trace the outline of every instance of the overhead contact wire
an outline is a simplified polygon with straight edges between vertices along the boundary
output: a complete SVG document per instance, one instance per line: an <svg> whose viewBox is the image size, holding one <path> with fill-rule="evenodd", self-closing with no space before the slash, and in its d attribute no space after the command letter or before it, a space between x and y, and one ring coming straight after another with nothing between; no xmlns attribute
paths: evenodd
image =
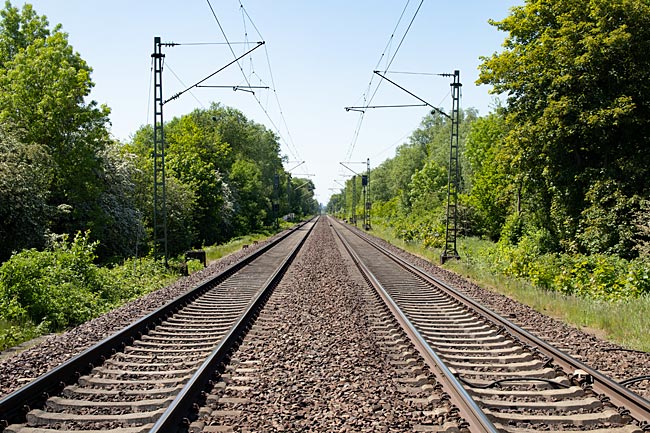
<svg viewBox="0 0 650 433"><path fill-rule="evenodd" d="M186 88L188 87L183 81L174 71L168 63L167 65L166 65L172 74L179 82L182 86ZM191 90L188 90L188 93L198 102L201 107L205 109L206 107Z"/></svg>
<svg viewBox="0 0 650 433"><path fill-rule="evenodd" d="M283 124L289 140L285 140L287 147L292 146L293 150L292 154L296 159L300 160L299 154L284 115L277 91L272 70L268 49L265 44L264 49L271 82L271 88L273 92ZM241 0L239 0L240 7L248 19L250 23L261 39L264 39L261 33L248 13Z"/></svg>
<svg viewBox="0 0 650 433"><path fill-rule="evenodd" d="M279 129L257 96L253 94L254 99L255 99L263 112L273 127L280 137L287 145L288 150L292 153L295 158L299 159L299 156L294 153L289 145L287 140L283 136ZM211 0L206 0L206 1L217 24L224 38L228 44L228 46L232 54L235 59L238 57L234 51L222 26L210 1ZM245 80L250 87L250 83L244 72L242 67L238 60L236 60L237 65Z"/></svg>
<svg viewBox="0 0 650 433"><path fill-rule="evenodd" d="M392 44L392 41L410 3L410 0L408 0L405 5L392 33L374 69L378 68L387 52ZM421 0L397 48L385 68L386 71L390 67L399 51L410 29L425 0ZM360 119L353 135L353 139L349 150L347 154L347 159L350 159L356 146L365 114L363 110L360 114ZM383 81L383 79L378 83L369 99L366 98L371 89L375 74L373 72L366 91L364 94L364 106L372 103Z"/></svg>

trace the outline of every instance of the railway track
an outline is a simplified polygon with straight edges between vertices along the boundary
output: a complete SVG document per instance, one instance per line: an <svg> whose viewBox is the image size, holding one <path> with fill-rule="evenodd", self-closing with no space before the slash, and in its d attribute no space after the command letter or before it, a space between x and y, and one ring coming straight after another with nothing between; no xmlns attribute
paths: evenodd
<svg viewBox="0 0 650 433"><path fill-rule="evenodd" d="M543 430L636 433L648 430L648 402L553 349L526 332L482 309L402 260L366 240L364 235L322 217L320 221L299 229L207 282L77 357L0 402L0 418L11 422L4 432L31 433L112 431L116 433L162 432L293 431L345 431L530 432Z"/></svg>
<svg viewBox="0 0 650 433"><path fill-rule="evenodd" d="M640 432L650 430L650 403L627 389L479 305L363 236L338 223L333 223L336 231L370 284L374 286L391 307L423 354L468 422L470 430L490 428L500 431L525 433L543 430L617 432ZM477 426L484 423L483 415L493 426Z"/></svg>
<svg viewBox="0 0 650 433"><path fill-rule="evenodd" d="M327 224L321 223L292 268L275 290L226 369L209 392L198 418L189 428L189 432L306 431L412 431L458 432L467 427L458 412L376 292L356 273L356 277L347 273L355 270L353 262L345 260L344 253Z"/></svg>
<svg viewBox="0 0 650 433"><path fill-rule="evenodd" d="M231 352L306 239L314 225L313 221L298 228L161 308L13 393L0 401L0 419L5 433L36 433L56 431L113 431L121 433L147 432L155 427L161 431L173 431L179 426L213 376L228 358Z"/></svg>

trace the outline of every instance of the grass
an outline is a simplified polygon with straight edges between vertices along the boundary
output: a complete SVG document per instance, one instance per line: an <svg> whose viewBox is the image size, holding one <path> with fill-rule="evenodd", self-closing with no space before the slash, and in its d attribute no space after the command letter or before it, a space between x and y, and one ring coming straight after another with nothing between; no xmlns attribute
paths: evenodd
<svg viewBox="0 0 650 433"><path fill-rule="evenodd" d="M214 261L239 250L245 245L250 245L257 241L262 241L273 235L275 233L256 233L234 238L223 244L204 247L206 253L206 257L208 262Z"/></svg>
<svg viewBox="0 0 650 433"><path fill-rule="evenodd" d="M235 238L224 244L205 247L206 254L208 262L216 260L239 250L245 245L249 245L256 241L262 240L268 237L268 235L260 234L255 234L251 235L248 235Z"/></svg>
<svg viewBox="0 0 650 433"><path fill-rule="evenodd" d="M573 325L585 331L632 349L650 352L650 296L645 296L631 301L613 302L606 302L564 295L534 286L528 282L494 273L482 259L481 254L491 242L474 238L463 238L458 240L458 250L462 260L449 260L444 267L473 281L480 286L488 290L503 294L531 307L535 310ZM374 224L372 234L412 253L428 260L435 264L440 262L441 250L424 248L418 242L406 242L395 237L392 229Z"/></svg>

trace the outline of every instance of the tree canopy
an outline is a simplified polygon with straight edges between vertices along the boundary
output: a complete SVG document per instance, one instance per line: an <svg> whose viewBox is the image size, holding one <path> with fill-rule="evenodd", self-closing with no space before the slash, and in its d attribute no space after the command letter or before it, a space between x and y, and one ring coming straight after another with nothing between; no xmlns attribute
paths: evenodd
<svg viewBox="0 0 650 433"><path fill-rule="evenodd" d="M534 225L547 229L564 250L614 253L626 256L634 253L634 215L642 198L648 195L647 181L650 168L648 141L650 137L650 59L647 55L650 44L650 4L645 0L561 0L555 1L529 0L522 6L515 7L506 19L490 22L499 29L508 33L503 51L483 59L479 83L494 85L494 92L507 96L506 117L508 131L503 144L515 177L513 181L520 182L524 193L525 209Z"/></svg>
<svg viewBox="0 0 650 433"><path fill-rule="evenodd" d="M524 5L512 8L510 16L490 23L507 34L502 51L483 58L478 83L493 85L493 92L506 98L491 114L478 118L472 110L463 111L460 135L461 167L461 192L458 206L461 233L478 235L516 245L523 241L541 253L606 254L631 259L644 252L650 242L647 214L650 191L647 180L650 175L650 59L646 54L650 48L650 3L646 0L527 0ZM372 171L373 213L395 229L404 239L419 239L432 246L438 245L443 233L449 126L444 116L428 115L407 142L398 148L395 157L384 162ZM335 196L330 209L335 212L343 206L350 215L350 185L343 194Z"/></svg>
<svg viewBox="0 0 650 433"><path fill-rule="evenodd" d="M147 253L151 244L153 204L152 128L146 125L136 131L131 142L126 145L110 138L109 108L90 98L92 69L70 44L61 24L51 27L45 16L39 16L29 3L19 9L7 1L0 13L0 217L0 234L3 240L0 250L0 262L24 248L43 248L52 235L86 233L96 247L98 260L107 261ZM283 170L278 139L268 128L249 120L238 110L214 104L208 109L197 110L165 123L168 174L167 201L170 251L175 254L200 245L209 245L271 225L275 218L289 213L302 214L315 211L312 188L303 188L301 196L291 194L290 179Z"/></svg>
<svg viewBox="0 0 650 433"><path fill-rule="evenodd" d="M274 223L273 218L290 213L304 215L317 211L313 201L313 187L302 191L303 197L291 193L292 189L288 182L295 182L284 171L277 137L265 127L247 119L240 111L216 103L207 109L198 109L186 115L172 119L165 125L168 197L168 247L173 254L183 251L194 245L209 245L261 229ZM138 178L140 207L149 216L152 212L152 162L153 138L151 125L139 129L124 150L135 155L140 174ZM273 213L273 202L278 203L278 216Z"/></svg>
<svg viewBox="0 0 650 433"><path fill-rule="evenodd" d="M37 182L46 206L38 209L42 216L30 215L31 221L39 220L43 227L36 232L42 235L49 231L57 233L75 233L94 225L93 238L102 241L108 255L125 253L117 246L125 244L128 235L117 219L124 214L107 203L108 197L123 188L114 184L116 180L129 181L126 177L117 176L110 171L120 166L109 162L110 148L114 145L108 137L108 108L93 101L86 101L94 84L90 77L92 70L68 42L68 38L59 24L50 30L47 18L38 15L28 3L20 10L7 1L0 15L0 124L19 142L31 146L37 146L47 159L49 176L43 176L47 183ZM38 246L44 240L32 237L12 239L8 242L16 248Z"/></svg>

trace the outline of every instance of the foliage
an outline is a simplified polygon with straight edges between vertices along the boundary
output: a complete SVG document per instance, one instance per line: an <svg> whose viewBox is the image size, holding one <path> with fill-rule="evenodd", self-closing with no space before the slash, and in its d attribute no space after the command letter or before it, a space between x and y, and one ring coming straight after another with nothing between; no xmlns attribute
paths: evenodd
<svg viewBox="0 0 650 433"><path fill-rule="evenodd" d="M0 266L0 321L5 325L0 328L0 350L48 331L58 331L84 322L139 296L169 284L177 276L173 274L160 263L149 258L128 260L112 267L100 267L94 264L97 242L91 242L87 233L76 235L71 241L67 235L53 239L46 251L26 250L16 254Z"/></svg>
<svg viewBox="0 0 650 433"><path fill-rule="evenodd" d="M627 260L614 255L594 254L590 255L572 254L543 253L537 245L545 243L539 237L545 237L544 232L536 235L525 235L516 247L504 241L473 252L475 261L489 264L489 269L496 274L522 279L538 287L563 294L606 301L618 301L636 298L650 294L650 267L647 261L639 259Z"/></svg>
<svg viewBox="0 0 650 433"><path fill-rule="evenodd" d="M123 157L132 161L135 167L131 178L134 184L133 197L136 209L141 213L146 232L145 238L137 246L142 248L145 255L152 247L151 239L153 235L153 161L152 157L153 149L153 128L149 126L144 126L135 133L130 143L122 147ZM166 200L168 235L168 246L169 254L174 256L188 250L196 241L197 236L193 214L196 204L196 195L189 185L184 184L168 171L166 179Z"/></svg>
<svg viewBox="0 0 650 433"><path fill-rule="evenodd" d="M476 120L473 124L467 139L465 153L468 165L465 171L469 174L468 179L469 192L467 200L469 205L473 208L475 213L474 232L487 237L495 241L499 239L504 225L509 217L518 213L514 202L516 190L509 164L506 163L508 156L503 154L503 138L507 132L503 114L500 110Z"/></svg>
<svg viewBox="0 0 650 433"><path fill-rule="evenodd" d="M12 206L12 215L25 217L26 227L38 226L31 236L20 237L24 230L13 230L10 219L0 222L0 230L8 234L6 241L7 249L42 247L45 230L57 233L71 233L92 229L93 239L101 241L102 259L132 254L134 241L141 230L140 218L129 197L132 186L128 170L116 154L108 133L109 109L93 101L86 101L94 84L90 77L92 70L68 42L68 37L59 24L50 30L47 18L38 15L28 3L20 10L7 1L0 15L0 124L16 138L16 142L28 144L30 156L27 162L27 147L23 146L12 164L22 157L22 163L30 166L12 174L30 177L28 170L41 175L40 179L34 179L33 186L1 191L8 203L27 205L21 212L17 206ZM31 190L29 202L25 201L25 191ZM5 259L9 256L4 250L0 259Z"/></svg>
<svg viewBox="0 0 650 433"><path fill-rule="evenodd" d="M585 196L585 207L582 211L576 239L585 251L589 253L602 253L629 258L636 255L635 246L639 238L635 224L634 215L640 211L640 197L636 195L630 197L625 195L619 184L611 180L599 180L592 183Z"/></svg>
<svg viewBox="0 0 650 433"><path fill-rule="evenodd" d="M287 192L287 198L288 204L287 213L293 213L298 216L302 217L315 214L319 212L319 203L314 198L315 185L311 179L295 178L289 176L288 182L290 187Z"/></svg>
<svg viewBox="0 0 650 433"><path fill-rule="evenodd" d="M47 226L47 218L51 208L47 205L48 193L48 186L51 179L51 172L49 168L49 155L42 145L34 144L25 144L19 141L17 137L0 126L0 238L2 242L0 246L0 261L6 260L13 252L26 247L37 246L43 246L45 242L45 230Z"/></svg>
<svg viewBox="0 0 650 433"><path fill-rule="evenodd" d="M173 255L193 247L225 242L230 238L259 230L274 223L272 208L272 202L280 203L282 212L300 215L315 211L313 196L314 187L301 188L301 192L291 192L305 180L292 179L283 171L277 137L263 126L249 120L238 110L214 104L209 108L196 110L186 115L173 119L165 125L167 176L168 248ZM145 214L146 226L151 227L153 170L153 132L151 126L143 126L135 133L131 142L124 147L125 153L133 154L138 171L134 178L137 207Z"/></svg>
<svg viewBox="0 0 650 433"><path fill-rule="evenodd" d="M650 47L650 4L642 0L561 0L555 1L529 0L522 6L514 7L510 16L492 24L508 34L502 52L483 59L479 82L494 85L494 92L507 95L506 119L508 132L504 140L505 154L514 173L515 183L522 182L523 210L532 214L530 221L550 231L563 251L615 253L631 258L638 239L631 228L637 197L647 197L650 155L647 151L647 138L650 134L650 59L645 54ZM606 222L621 224L622 229L610 236L602 230ZM616 206L621 212L614 216L610 206Z"/></svg>
<svg viewBox="0 0 650 433"><path fill-rule="evenodd" d="M634 216L634 224L639 237L639 241L635 246L635 248L641 258L648 260L650 259L650 200L646 199L642 199L639 204L639 209Z"/></svg>
<svg viewBox="0 0 650 433"><path fill-rule="evenodd" d="M134 178L136 169L133 159L122 153L117 144L113 143L98 154L103 169L96 174L98 182L101 186L101 190L96 199L97 209L86 226L92 232L94 239L102 239L97 250L98 255L106 260L112 256L120 258L138 255L138 244L144 237L144 228L141 211L136 207Z"/></svg>
<svg viewBox="0 0 650 433"><path fill-rule="evenodd" d="M227 159L230 151L230 144L222 142L209 112L196 110L188 115L173 119L165 126L167 168L181 184L187 185L196 198L192 219L196 228L198 238L201 242L211 244L221 240L224 235L222 228L229 223L228 218L230 212L226 212L229 202L229 186L225 180L223 174L227 168L223 166L223 161Z"/></svg>
<svg viewBox="0 0 650 433"><path fill-rule="evenodd" d="M267 211L270 207L270 201L268 197L264 195L264 186L262 182L262 173L259 167L252 161L240 159L234 162L231 168L230 175L231 182L235 191L235 203L237 203L234 214L236 220L235 225L238 229L239 233L235 233L241 235L262 227L264 219L266 219Z"/></svg>
<svg viewBox="0 0 650 433"><path fill-rule="evenodd" d="M398 147L395 157L385 161L370 172L371 188L372 216L375 220L393 227L402 239L410 241L422 241L428 247L437 247L444 244L449 155L450 123L448 118L436 112L424 117L419 128L413 132L408 142ZM337 203L328 205L331 209L337 204L345 208L343 212L347 218L351 217L353 196L357 196L357 203L361 203L362 191L358 181L353 195L352 181L348 180L343 194L332 196ZM461 125L459 131L459 148L464 149L466 139L477 117L476 111L472 109L461 111ZM459 206L459 212L464 219L472 213L462 202ZM363 205L356 209L357 217L363 213Z"/></svg>
<svg viewBox="0 0 650 433"><path fill-rule="evenodd" d="M101 275L94 264L96 244L90 242L87 235L78 235L69 243L67 235L55 241L47 251L25 250L15 255L0 267L0 289L3 315L6 320L19 321L28 319L35 323L47 322L53 329L59 329L78 324L92 317L94 313L102 308L101 295Z"/></svg>
<svg viewBox="0 0 650 433"><path fill-rule="evenodd" d="M174 273L171 269L166 268L161 261L154 260L150 257L132 258L124 260L121 264L98 268L103 278L102 297L106 304L106 310L118 307L126 302L142 296L155 290L166 286L178 278L178 274Z"/></svg>

